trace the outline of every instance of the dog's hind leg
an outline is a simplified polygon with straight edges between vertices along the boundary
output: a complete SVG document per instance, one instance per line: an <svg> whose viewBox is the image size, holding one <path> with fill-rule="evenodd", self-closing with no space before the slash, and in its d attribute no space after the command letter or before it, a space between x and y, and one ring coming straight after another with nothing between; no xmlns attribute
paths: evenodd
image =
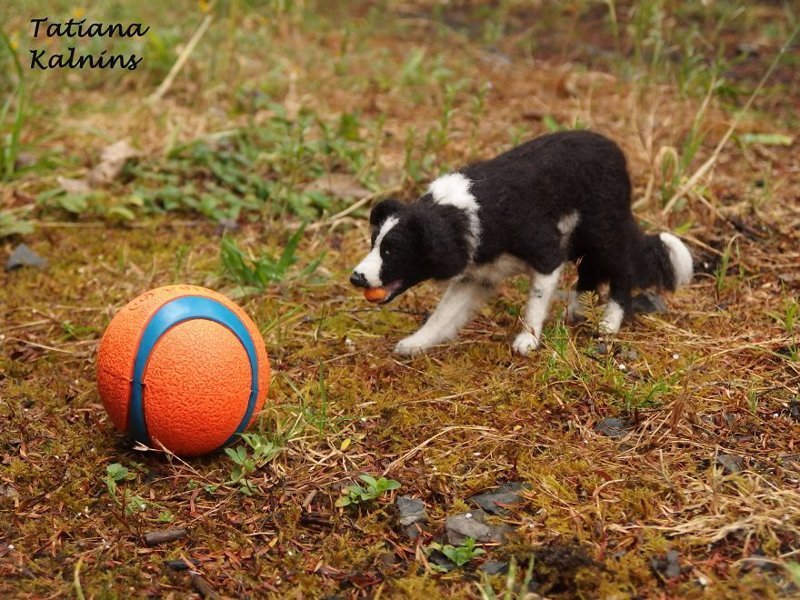
<svg viewBox="0 0 800 600"><path fill-rule="evenodd" d="M609 289L609 298L604 313L604 315L599 325L600 334L614 334L618 332L626 314L631 314L632 303L631 290L632 286L631 281L631 276L627 273L623 273L611 279Z"/></svg>
<svg viewBox="0 0 800 600"><path fill-rule="evenodd" d="M472 316L474 312L489 296L493 288L473 280L463 279L454 282L450 285L438 305L425 324L414 334L400 341L395 347L395 352L405 355L414 355L436 345L455 338L460 330Z"/></svg>
<svg viewBox="0 0 800 600"><path fill-rule="evenodd" d="M531 280L531 287L523 321L524 329L517 336L512 345L515 352L524 356L539 346L543 326L553 294L558 284L563 265L561 265L548 274L544 274L534 271Z"/></svg>

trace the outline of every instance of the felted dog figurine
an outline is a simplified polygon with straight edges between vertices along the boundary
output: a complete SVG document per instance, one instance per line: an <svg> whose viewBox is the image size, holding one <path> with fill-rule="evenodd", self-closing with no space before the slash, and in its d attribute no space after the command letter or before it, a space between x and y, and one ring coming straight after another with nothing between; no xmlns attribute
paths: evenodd
<svg viewBox="0 0 800 600"><path fill-rule="evenodd" d="M577 261L578 281L568 312L572 316L579 308L576 295L609 283L609 296L600 325L602 333L616 333L631 310L633 288L672 290L689 282L694 271L690 251L672 234L647 235L638 227L631 210L631 184L622 150L609 139L590 131L573 131L541 136L495 157L439 177L418 200L408 206L391 199L382 201L371 211L372 249L354 270L349 280L372 301L386 303L425 279L450 280L448 289L427 322L415 333L397 343L395 352L411 355L454 338L502 279L527 271L531 277L531 287L522 320L524 326L512 344L517 353L525 355L538 346L550 302L565 262Z"/></svg>

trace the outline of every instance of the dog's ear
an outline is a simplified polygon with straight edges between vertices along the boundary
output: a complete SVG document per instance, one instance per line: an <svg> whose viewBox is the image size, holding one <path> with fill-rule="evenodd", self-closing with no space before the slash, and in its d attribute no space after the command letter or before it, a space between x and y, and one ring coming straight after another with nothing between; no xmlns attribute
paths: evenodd
<svg viewBox="0 0 800 600"><path fill-rule="evenodd" d="M374 228L379 228L388 217L399 213L405 210L405 205L399 201L394 199L385 199L376 205L372 210L370 214L370 225Z"/></svg>
<svg viewBox="0 0 800 600"><path fill-rule="evenodd" d="M453 221L435 214L428 214L423 218L412 218L411 229L416 232L422 250L428 273L428 277L439 280L448 279L462 272L466 267L469 260L469 249L465 240Z"/></svg>

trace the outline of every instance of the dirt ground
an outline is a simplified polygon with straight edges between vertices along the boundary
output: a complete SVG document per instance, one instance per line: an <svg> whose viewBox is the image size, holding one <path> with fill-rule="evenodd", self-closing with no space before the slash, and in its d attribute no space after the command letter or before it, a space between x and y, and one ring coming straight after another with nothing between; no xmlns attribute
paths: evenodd
<svg viewBox="0 0 800 600"><path fill-rule="evenodd" d="M233 597L242 598L788 598L800 595L800 264L800 79L796 5L778 2L467 2L243 2L114 3L88 8L39 0L0 8L3 81L0 259L4 263L22 242L48 263L0 272L0 596L11 598ZM427 282L385 307L369 306L346 278L369 246L368 207L384 196L413 200L437 174L549 131L589 127L616 139L629 157L636 214L647 231L674 230L691 246L697 274L689 286L666 298L667 311L639 315L612 338L598 338L594 312L585 325L565 325L563 297L555 302L541 348L525 359L510 352L528 282L510 279L456 342L411 359L392 354L393 344L419 326L442 292ZM267 455L242 442L250 462L242 468L225 452L190 461L136 449L114 430L95 389L95 358L100 337L115 312L145 290L172 283L203 285L229 294L251 315L263 334L274 373L266 406L253 430ZM471 546L447 537L453 517L477 511L472 496L507 483L523 485L505 514L486 517L492 534ZM62 53L70 44L80 51L143 55L137 70L30 69L30 48ZM31 17L150 25L148 34L132 39L32 37ZM337 499L364 474L400 483L371 500L339 508ZM400 521L398 497L422 500L428 521L414 540ZM148 546L145 534L168 529L187 530L181 539ZM122 140L133 155L116 165L103 150ZM575 283L574 268L562 276L562 290ZM462 566L442 559L459 550Z"/></svg>

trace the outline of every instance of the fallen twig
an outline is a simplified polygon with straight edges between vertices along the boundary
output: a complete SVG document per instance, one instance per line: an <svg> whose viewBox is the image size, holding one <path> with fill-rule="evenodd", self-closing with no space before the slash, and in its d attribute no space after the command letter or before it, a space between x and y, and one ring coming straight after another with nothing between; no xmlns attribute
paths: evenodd
<svg viewBox="0 0 800 600"><path fill-rule="evenodd" d="M152 532L145 533L144 540L146 545L151 546L174 541L184 538L188 533L186 529L179 528L177 529L170 529L162 531Z"/></svg>

